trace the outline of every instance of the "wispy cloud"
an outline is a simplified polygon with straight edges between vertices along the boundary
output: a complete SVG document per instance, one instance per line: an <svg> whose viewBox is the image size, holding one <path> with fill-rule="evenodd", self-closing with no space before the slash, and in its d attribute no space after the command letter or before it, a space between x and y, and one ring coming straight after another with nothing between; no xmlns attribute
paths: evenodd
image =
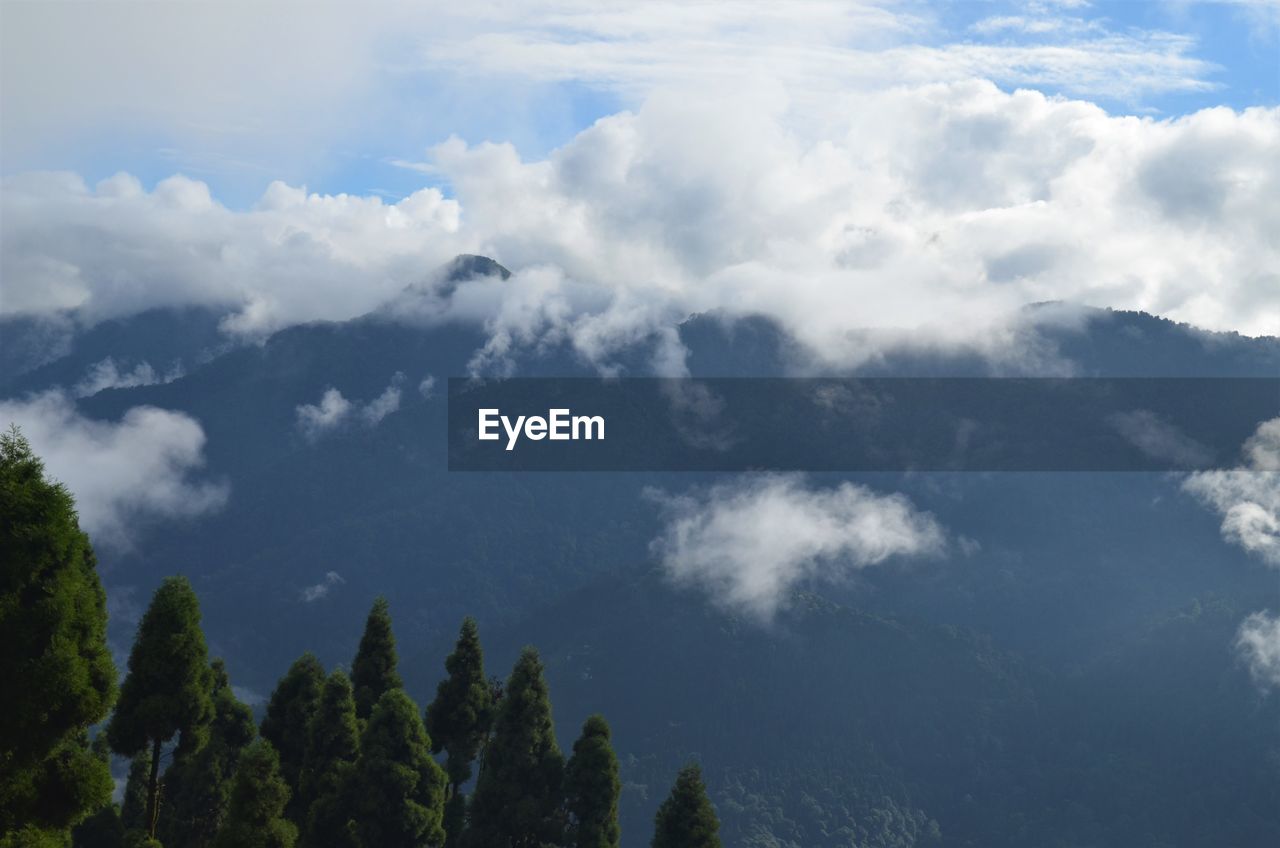
<svg viewBox="0 0 1280 848"><path fill-rule="evenodd" d="M305 603L311 603L328 596L332 589L346 582L337 571L329 571L319 583L303 588L300 593L300 599Z"/></svg>
<svg viewBox="0 0 1280 848"><path fill-rule="evenodd" d="M296 409L296 421L298 428L307 439L314 441L331 431L338 429L354 419L369 427L375 426L388 415L398 410L401 402L401 387L404 377L398 372L384 391L372 400L363 404L350 401L336 388L327 388L317 404L300 404Z"/></svg>

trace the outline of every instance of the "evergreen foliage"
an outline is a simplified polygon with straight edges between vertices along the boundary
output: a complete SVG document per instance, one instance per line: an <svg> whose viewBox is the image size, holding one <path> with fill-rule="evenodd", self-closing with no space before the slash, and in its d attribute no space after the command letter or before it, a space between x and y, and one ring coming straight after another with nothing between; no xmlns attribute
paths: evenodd
<svg viewBox="0 0 1280 848"><path fill-rule="evenodd" d="M297 839L297 828L285 818L284 812L290 793L289 787L281 775L278 755L268 741L260 739L251 744L242 752L236 772L226 819L214 843L217 848L293 848Z"/></svg>
<svg viewBox="0 0 1280 848"><path fill-rule="evenodd" d="M446 767L453 795L471 777L471 764L475 759L492 723L492 701L490 687L484 675L483 654L475 620L469 617L464 620L454 651L446 660L447 678L438 685L436 697L426 710L426 729L432 741L433 753L446 752Z"/></svg>
<svg viewBox="0 0 1280 848"><path fill-rule="evenodd" d="M0 713L0 846L17 845L21 830L31 839L65 839L70 827L109 801L112 783L108 767L89 750L86 729L106 716L116 694L116 672L106 641L106 601L88 538L79 528L73 498L65 487L46 478L42 464L15 426L0 436L0 646L0 679L6 682L6 706Z"/></svg>
<svg viewBox="0 0 1280 848"><path fill-rule="evenodd" d="M415 703L399 688L385 692L376 706L362 735L351 799L356 833L362 848L418 848L422 846L442 846L444 841L443 821L446 775L430 755L430 744Z"/></svg>
<svg viewBox="0 0 1280 848"><path fill-rule="evenodd" d="M161 812L158 832L162 843L188 848L206 848L212 844L226 813L233 779L241 751L254 740L256 732L252 711L234 696L223 661L217 658L212 664L213 682L214 719L209 729L208 743L194 753L181 752L164 775L164 806Z"/></svg>
<svg viewBox="0 0 1280 848"><path fill-rule="evenodd" d="M555 738L548 687L544 678L542 663L536 650L529 647L524 649L509 679L495 722L493 736L485 752L471 806L467 845L500 848L533 848L544 845L558 845L563 841L565 825L561 792L564 774L564 760Z"/></svg>
<svg viewBox="0 0 1280 848"><path fill-rule="evenodd" d="M147 783L151 768L151 749L145 748L131 760L127 776L121 807L122 824L127 831L137 830L146 831Z"/></svg>
<svg viewBox="0 0 1280 848"><path fill-rule="evenodd" d="M200 628L199 604L191 585L184 577L169 577L161 584L140 624L128 663L129 672L122 687L119 702L106 731L115 753L132 757L151 744L151 760L147 786L147 809L144 826L149 836L155 837L159 804L160 756L163 744L181 733L181 755L190 755L203 746L213 713L213 671L209 664L204 636Z"/></svg>
<svg viewBox="0 0 1280 848"><path fill-rule="evenodd" d="M356 656L353 662L351 678L354 689L358 719L368 721L374 706L385 692L403 687L397 669L397 655L388 604L385 598L379 597L375 601L369 613Z"/></svg>
<svg viewBox="0 0 1280 848"><path fill-rule="evenodd" d="M310 722L308 746L297 789L298 808L303 811L302 844L307 845L332 845L334 839L340 839L346 828L346 818L334 822L331 813L341 805L344 782L359 753L359 732L352 687L349 679L343 671L336 670L326 679L315 713Z"/></svg>
<svg viewBox="0 0 1280 848"><path fill-rule="evenodd" d="M325 680L325 672L319 660L308 651L294 662L278 684L269 701L264 719L261 724L261 735L277 750L282 775L290 786L297 787L307 750L311 722L316 712ZM305 807L300 806L300 797L295 793L286 812L289 819L301 828L305 820Z"/></svg>
<svg viewBox="0 0 1280 848"><path fill-rule="evenodd" d="M603 716L596 714L587 719L566 768L565 789L567 808L570 815L569 844L575 848L618 848L621 833L618 818L618 806L621 784L618 761L610 740L610 728Z"/></svg>
<svg viewBox="0 0 1280 848"><path fill-rule="evenodd" d="M669 796L660 806L655 818L655 833L651 844L653 848L720 848L721 844L718 834L719 824L715 811L707 795L699 765L691 764L681 769Z"/></svg>

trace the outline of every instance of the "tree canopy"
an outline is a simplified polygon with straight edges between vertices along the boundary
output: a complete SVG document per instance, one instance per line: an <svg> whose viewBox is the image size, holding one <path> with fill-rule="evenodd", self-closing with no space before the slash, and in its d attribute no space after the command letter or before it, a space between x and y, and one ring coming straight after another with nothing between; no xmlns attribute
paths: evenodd
<svg viewBox="0 0 1280 848"><path fill-rule="evenodd" d="M6 681L5 709L0 710L0 835L0 845L8 845L21 828L32 841L38 831L63 832L107 802L113 785L107 765L89 749L86 728L104 719L116 695L116 671L106 640L106 598L96 571L96 562L86 534L79 528L73 498L64 486L47 478L42 465L16 427L0 435L0 645L0 680Z"/></svg>

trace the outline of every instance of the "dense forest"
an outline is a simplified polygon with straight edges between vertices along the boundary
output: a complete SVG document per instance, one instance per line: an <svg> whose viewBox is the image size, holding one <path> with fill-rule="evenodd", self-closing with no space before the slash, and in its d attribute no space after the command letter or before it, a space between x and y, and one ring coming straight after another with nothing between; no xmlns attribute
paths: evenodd
<svg viewBox="0 0 1280 848"><path fill-rule="evenodd" d="M605 848L619 845L619 766L604 716L587 717L567 759L557 743L543 665L535 648L525 648L505 682L486 675L477 624L466 618L433 700L422 710L403 689L387 600L375 601L351 666L326 671L313 654L303 654L279 680L260 723L236 695L222 660L209 657L196 593L184 577L169 577L156 591L138 627L122 684L107 645L107 606L90 542L78 525L73 499L66 488L52 480L15 427L0 437L0 673L12 685L0 722L0 848L176 848L408 848L412 846ZM717 819L697 764L681 768L653 823L654 848L708 848L720 845ZM122 802L113 801L112 756L130 760Z"/></svg>

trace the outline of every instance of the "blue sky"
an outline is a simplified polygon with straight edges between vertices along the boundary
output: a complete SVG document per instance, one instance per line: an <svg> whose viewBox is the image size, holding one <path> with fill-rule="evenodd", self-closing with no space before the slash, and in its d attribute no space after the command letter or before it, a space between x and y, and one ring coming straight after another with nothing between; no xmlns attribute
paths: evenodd
<svg viewBox="0 0 1280 848"><path fill-rule="evenodd" d="M235 208L251 206L271 180L280 179L324 193L344 192L398 198L441 178L392 163L421 161L427 149L454 134L470 142L510 142L526 157L542 157L599 118L641 105L650 89L677 81L687 57L662 52L661 43L716 44L695 72L734 74L738 53L768 42L778 28L777 45L870 55L905 48L963 52L938 73L985 76L1006 88L1021 86L1094 101L1111 112L1166 117L1222 104L1237 109L1280 102L1280 5L1275 2L1056 1L1037 3L968 2L871 4L874 14L825 9L792 32L751 9L690 18L666 8L612 22L572 4L552 4L552 13L517 13L509 4L467 17L442 4L409 21L374 8L357 24L340 12L318 22L289 4L261 17L242 10L206 27L202 11L156 14L153 6L105 4L142 16L107 14L98 22L85 15L6 1L4 100L11 117L0 164L5 174L34 169L68 169L94 182L123 169L150 185L176 172L207 181L217 198ZM1109 51L1133 51L1133 67L1097 62ZM1025 53L1021 59L981 55L980 48ZM49 76L57 77L41 106L33 106ZM216 102L206 118L190 107L203 100ZM268 34L257 40L241 35L247 24ZM891 84L893 59L886 59L886 76L872 84ZM824 31L824 16L846 23ZM672 78L653 70L672 63ZM1073 53L1062 65L1056 50Z"/></svg>

